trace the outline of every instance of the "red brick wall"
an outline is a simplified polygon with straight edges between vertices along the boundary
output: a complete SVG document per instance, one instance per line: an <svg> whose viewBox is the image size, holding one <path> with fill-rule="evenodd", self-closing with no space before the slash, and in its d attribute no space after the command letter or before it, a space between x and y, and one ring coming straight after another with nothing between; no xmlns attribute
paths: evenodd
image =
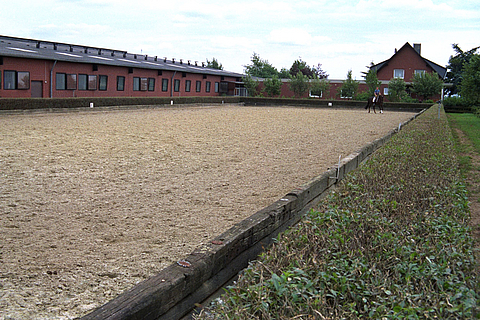
<svg viewBox="0 0 480 320"><path fill-rule="evenodd" d="M50 97L50 90L52 87L52 97L108 97L121 96L144 97L169 96L172 94L176 97L181 96L217 96L221 94L215 91L215 82L227 81L235 82L237 78L231 77L226 77L223 81L220 75L207 75L205 80L203 74L183 73L184 72L163 71L160 76L156 70L133 68L133 73L129 73L129 67L112 66L97 64L97 69L95 72L92 64L65 62L59 61L54 65L54 61L39 60L7 57L3 57L3 64L0 65L1 76L0 97L17 98L26 98L31 97L31 89L19 90L4 90L4 71L30 71L30 81L42 81L43 97ZM77 74L77 89L57 90L56 87L56 73ZM78 90L78 74L97 75L97 85L96 90ZM134 91L133 88L134 77L155 79L155 86L154 91ZM108 76L107 85L107 90L103 91L98 89L99 79L100 74ZM125 76L125 81L124 91L117 91L117 76ZM173 81L176 79L180 80L179 92L172 91ZM166 92L162 91L162 79L168 79L168 89ZM186 80L191 80L190 92L186 92ZM201 81L201 92L196 92L196 82ZM211 83L210 92L206 92L207 81ZM50 73L53 67L52 80Z"/></svg>
<svg viewBox="0 0 480 320"><path fill-rule="evenodd" d="M389 60L387 65L382 68L378 71L377 76L379 80L391 80L394 76L394 69L404 69L404 80L409 83L413 78L415 70L424 70L429 73L433 72L433 69L425 63L423 59L412 49L406 47L401 50Z"/></svg>

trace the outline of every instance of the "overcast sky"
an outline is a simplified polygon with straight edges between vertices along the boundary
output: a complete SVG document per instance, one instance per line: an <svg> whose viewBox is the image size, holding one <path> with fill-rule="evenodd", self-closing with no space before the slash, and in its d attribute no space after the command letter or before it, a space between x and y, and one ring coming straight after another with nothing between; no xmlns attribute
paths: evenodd
<svg viewBox="0 0 480 320"><path fill-rule="evenodd" d="M300 58L312 67L320 63L331 79L345 79L348 71L352 70L354 78L362 80L362 71L367 71L371 62L378 63L388 59L407 42L421 44L422 56L442 66L446 66L450 56L454 54L451 44L456 43L465 51L480 45L480 0L367 0L315 1L293 0L288 1L218 0L59 0L2 1L0 12L0 35L52 41L121 50L134 53L202 62L216 58L229 71L243 73L245 65L250 64L254 52L278 69L289 68L295 60Z"/></svg>

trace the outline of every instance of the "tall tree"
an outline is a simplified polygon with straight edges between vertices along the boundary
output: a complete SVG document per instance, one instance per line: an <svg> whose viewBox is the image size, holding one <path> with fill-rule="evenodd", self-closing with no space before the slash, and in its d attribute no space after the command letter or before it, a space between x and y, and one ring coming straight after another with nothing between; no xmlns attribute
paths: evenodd
<svg viewBox="0 0 480 320"><path fill-rule="evenodd" d="M223 67L221 63L220 64L216 58L213 58L212 62L207 59L206 58L207 66L207 67L216 69L223 70Z"/></svg>
<svg viewBox="0 0 480 320"><path fill-rule="evenodd" d="M314 73L313 72L306 62L302 61L301 58L297 60L295 60L290 69L290 74L293 76L295 76L300 72L309 78L313 78Z"/></svg>
<svg viewBox="0 0 480 320"><path fill-rule="evenodd" d="M349 70L347 74L347 79L341 82L343 82L343 83L340 89L340 93L341 97L348 98L354 98L358 90L359 82L352 79L352 70Z"/></svg>
<svg viewBox="0 0 480 320"><path fill-rule="evenodd" d="M400 101L407 95L406 90L406 84L404 80L405 79L398 78L394 78L390 80L388 87L388 92L389 100L393 102L397 102Z"/></svg>
<svg viewBox="0 0 480 320"><path fill-rule="evenodd" d="M451 95L459 93L459 89L460 83L462 78L463 66L468 63L471 58L476 52L480 47L476 47L469 50L465 52L456 44L451 44L456 54L449 57L449 63L447 66L447 72L445 82L452 83L452 87L446 89L446 94Z"/></svg>
<svg viewBox="0 0 480 320"><path fill-rule="evenodd" d="M310 84L311 84L310 88L312 96L313 95L317 95L315 96L323 97L325 93L329 92L330 88L331 87L329 82L324 78L321 79L317 77L315 79L311 80Z"/></svg>
<svg viewBox="0 0 480 320"><path fill-rule="evenodd" d="M251 64L244 66L246 74L252 77L267 78L271 78L274 76L278 76L278 70L274 67L266 60L261 59L259 55L254 52L251 58Z"/></svg>
<svg viewBox="0 0 480 320"><path fill-rule="evenodd" d="M282 68L279 73L279 75L278 75L280 79L289 79L293 76L290 74L290 70L286 68Z"/></svg>
<svg viewBox="0 0 480 320"><path fill-rule="evenodd" d="M317 66L311 67L304 61L300 58L297 60L295 60L291 67L289 71L291 76L294 76L298 74L298 72L302 72L302 74L312 79L316 77L320 79L326 79L328 76L325 71L323 71L320 63L317 64Z"/></svg>
<svg viewBox="0 0 480 320"><path fill-rule="evenodd" d="M378 80L377 73L376 69L374 69L370 68L370 69L366 75L365 80L366 83L368 87L368 92L369 96L373 96L374 94L375 89L381 85L381 82Z"/></svg>
<svg viewBox="0 0 480 320"><path fill-rule="evenodd" d="M329 75L322 68L322 64L318 63L317 66L311 68L313 69L315 74L316 74L317 78L322 79L327 79Z"/></svg>
<svg viewBox="0 0 480 320"><path fill-rule="evenodd" d="M258 80L252 78L251 76L247 75L247 76L243 78L243 80L244 84L247 89L248 95L252 97L259 95L259 86L260 84Z"/></svg>
<svg viewBox="0 0 480 320"><path fill-rule="evenodd" d="M303 74L302 72L298 72L295 76L292 77L289 84L290 84L290 88L294 93L295 97L300 97L306 93L309 89L310 85L308 77L304 75Z"/></svg>
<svg viewBox="0 0 480 320"><path fill-rule="evenodd" d="M468 63L465 64L463 70L463 75L462 80L460 84L460 93L462 98L466 100L467 103L475 108L478 114L480 111L480 55L476 54L471 57Z"/></svg>
<svg viewBox="0 0 480 320"><path fill-rule="evenodd" d="M440 93L442 89L443 85L443 81L439 77L437 73L430 73L424 72L415 74L412 80L412 91L423 98L425 100L431 97Z"/></svg>
<svg viewBox="0 0 480 320"><path fill-rule="evenodd" d="M267 95L271 97L280 95L282 82L281 81L277 76L273 76L272 78L268 78L264 80L263 85L264 83L264 89L267 94Z"/></svg>

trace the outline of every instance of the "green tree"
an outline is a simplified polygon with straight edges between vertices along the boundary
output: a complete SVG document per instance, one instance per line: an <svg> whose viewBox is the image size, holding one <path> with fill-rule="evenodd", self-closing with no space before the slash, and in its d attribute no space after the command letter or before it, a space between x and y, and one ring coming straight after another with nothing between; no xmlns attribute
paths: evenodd
<svg viewBox="0 0 480 320"><path fill-rule="evenodd" d="M463 78L460 84L460 92L461 96L467 103L475 108L478 114L480 110L480 55L476 54L471 57L468 63L465 64L463 70Z"/></svg>
<svg viewBox="0 0 480 320"><path fill-rule="evenodd" d="M310 87L311 93L312 95L316 95L320 97L323 97L325 93L329 92L330 90L330 84L327 80L323 78L321 79L317 77L310 82L311 86Z"/></svg>
<svg viewBox="0 0 480 320"><path fill-rule="evenodd" d="M298 74L298 72L302 72L302 74L312 79L316 77L322 79L327 78L328 76L325 71L322 70L320 62L316 67L311 67L304 61L300 58L297 60L295 60L291 67L289 71L291 76L294 76Z"/></svg>
<svg viewBox="0 0 480 320"><path fill-rule="evenodd" d="M441 92L443 85L443 81L439 77L437 73L428 73L424 72L415 74L412 80L412 92L413 92L420 96L425 100Z"/></svg>
<svg viewBox="0 0 480 320"><path fill-rule="evenodd" d="M377 75L377 71L374 69L370 69L366 75L365 80L366 83L368 87L368 92L369 96L373 96L375 91L376 87L380 87L381 83L378 79Z"/></svg>
<svg viewBox="0 0 480 320"><path fill-rule="evenodd" d="M398 102L400 101L407 95L406 90L406 84L404 80L400 78L394 78L390 80L388 87L388 92L389 100L393 102Z"/></svg>
<svg viewBox="0 0 480 320"><path fill-rule="evenodd" d="M252 64L245 66L244 65L246 74L252 77L267 78L271 78L274 76L278 76L278 70L274 67L266 60L261 59L259 55L254 52L251 60Z"/></svg>
<svg viewBox="0 0 480 320"><path fill-rule="evenodd" d="M282 68L279 73L279 75L278 75L280 79L290 79L292 77L289 70L290 69Z"/></svg>
<svg viewBox="0 0 480 320"><path fill-rule="evenodd" d="M316 65L318 66L312 67L312 69L317 78L322 79L327 79L329 75L322 69L322 65L319 63Z"/></svg>
<svg viewBox="0 0 480 320"><path fill-rule="evenodd" d="M220 64L216 58L212 58L214 59L212 61L206 60L207 62L207 67L215 69L223 70L223 67L221 63Z"/></svg>
<svg viewBox="0 0 480 320"><path fill-rule="evenodd" d="M358 90L359 82L352 79L352 70L349 70L347 74L347 79L341 82L344 82L340 88L340 92L341 97L348 98L354 98Z"/></svg>
<svg viewBox="0 0 480 320"><path fill-rule="evenodd" d="M271 97L280 95L282 82L277 76L273 76L272 78L265 79L263 83L264 85L264 89L267 94L267 95Z"/></svg>
<svg viewBox="0 0 480 320"><path fill-rule="evenodd" d="M259 95L259 85L260 85L259 81L248 75L242 79L244 83L246 89L247 88L248 95L252 97Z"/></svg>
<svg viewBox="0 0 480 320"><path fill-rule="evenodd" d="M303 74L302 72L298 72L296 75L291 78L289 85L290 85L290 89L294 92L295 96L296 97L300 97L306 93L309 89L310 85L308 77Z"/></svg>
<svg viewBox="0 0 480 320"><path fill-rule="evenodd" d="M311 69L307 64L307 63L301 60L301 58L297 60L295 60L290 69L290 73L293 77L294 76L298 74L298 72L302 72L301 73L309 78L313 78L314 73Z"/></svg>
<svg viewBox="0 0 480 320"><path fill-rule="evenodd" d="M473 48L470 50L465 52L456 44L452 44L453 49L457 53L449 58L449 63L447 66L447 73L445 78L445 82L453 84L451 88L446 88L446 94L451 95L459 93L460 83L462 79L463 68L465 64L469 62L471 58L480 47Z"/></svg>

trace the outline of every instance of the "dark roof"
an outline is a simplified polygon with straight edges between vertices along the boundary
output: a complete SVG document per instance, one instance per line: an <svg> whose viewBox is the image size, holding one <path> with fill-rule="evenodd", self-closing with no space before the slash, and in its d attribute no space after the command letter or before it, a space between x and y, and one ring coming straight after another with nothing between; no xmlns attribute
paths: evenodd
<svg viewBox="0 0 480 320"><path fill-rule="evenodd" d="M105 65L119 66L136 68L195 73L200 74L215 75L237 77L242 77L242 74L216 69L204 67L204 63L186 61L179 59L168 59L164 57L150 56L146 55L129 53L125 51L55 42L2 36L0 34L0 56L59 61Z"/></svg>
<svg viewBox="0 0 480 320"><path fill-rule="evenodd" d="M395 55L399 54L400 51L407 49L411 49L428 65L443 79L445 77L447 70L447 68L441 66L425 58L423 58L407 41L402 48L395 52L395 54L389 59L379 63L370 67L371 70L372 68L378 72L380 69L387 65L390 60L392 60Z"/></svg>

